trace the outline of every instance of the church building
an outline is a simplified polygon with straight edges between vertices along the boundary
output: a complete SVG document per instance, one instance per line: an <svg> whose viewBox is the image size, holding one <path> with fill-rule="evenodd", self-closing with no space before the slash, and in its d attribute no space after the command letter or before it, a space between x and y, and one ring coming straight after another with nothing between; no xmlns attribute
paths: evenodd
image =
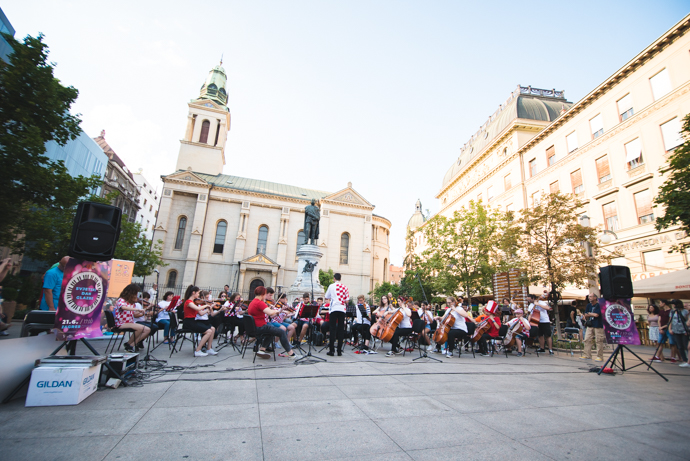
<svg viewBox="0 0 690 461"><path fill-rule="evenodd" d="M162 177L164 183L153 241L163 240L163 258L167 266L159 268L161 276L161 289L174 288L178 291L191 284L218 291L226 284L246 297L258 286L269 286L285 292L297 277L297 250L304 240L304 208L314 199L320 208L321 215L318 247L324 254L314 273L315 278L319 270L339 272L353 296L370 292L376 284L385 281L390 260L389 247L390 221L373 213L375 206L357 192L348 181L339 191L322 191L238 176L234 170L224 175L226 138L230 127L231 116L227 104L227 75L221 64L212 69L197 98L189 102L187 130L181 143L175 172Z"/></svg>

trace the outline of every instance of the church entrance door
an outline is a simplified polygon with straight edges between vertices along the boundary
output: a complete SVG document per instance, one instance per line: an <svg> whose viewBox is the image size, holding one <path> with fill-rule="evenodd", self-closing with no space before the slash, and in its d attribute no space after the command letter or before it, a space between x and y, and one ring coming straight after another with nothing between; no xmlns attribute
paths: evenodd
<svg viewBox="0 0 690 461"><path fill-rule="evenodd" d="M262 279L254 279L250 284L249 290L249 294L248 298L250 301L255 297L254 292L254 291L257 287L264 286L264 283Z"/></svg>

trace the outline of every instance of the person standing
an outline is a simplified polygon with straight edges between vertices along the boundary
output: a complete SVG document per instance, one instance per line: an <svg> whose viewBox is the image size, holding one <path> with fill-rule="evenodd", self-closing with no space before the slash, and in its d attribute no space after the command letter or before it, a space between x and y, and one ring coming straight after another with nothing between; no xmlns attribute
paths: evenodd
<svg viewBox="0 0 690 461"><path fill-rule="evenodd" d="M43 284L43 295L40 306L40 310L49 311L56 311L58 306L64 273L64 269L69 260L69 256L64 256L56 266L48 270L45 274Z"/></svg>
<svg viewBox="0 0 690 461"><path fill-rule="evenodd" d="M603 361L604 346L605 338L603 324L602 314L596 293L590 293L588 297L589 302L587 306L584 316L587 328L585 337L583 355L579 358L588 360L592 358L592 342L596 340L597 350L597 357L594 361Z"/></svg>
<svg viewBox="0 0 690 461"><path fill-rule="evenodd" d="M670 333L673 334L674 340L676 344L679 356L681 362L680 366L687 367L688 357L687 353L688 345L688 329L686 324L688 320L688 310L685 309L682 301L677 299L672 301L673 307L670 316Z"/></svg>
<svg viewBox="0 0 690 461"><path fill-rule="evenodd" d="M671 309L667 300L665 299L659 299L660 304L659 309L659 323L658 358L662 363L665 359L663 352L663 345L666 343L667 339L669 343L671 356L668 360L672 363L676 363L676 359L678 353L673 334L670 332L669 328Z"/></svg>
<svg viewBox="0 0 690 461"><path fill-rule="evenodd" d="M338 341L337 348L338 357L342 355L342 345L344 337L344 331L346 304L350 298L349 291L345 285L341 283L341 274L337 272L334 276L334 283L329 286L325 295L325 299L330 301L329 310L329 324L330 335L329 342L329 351L326 355L335 356L334 344L336 337Z"/></svg>
<svg viewBox="0 0 690 461"><path fill-rule="evenodd" d="M150 302L155 304L157 301L157 294L158 286L155 282L150 289L146 292L150 295Z"/></svg>
<svg viewBox="0 0 690 461"><path fill-rule="evenodd" d="M550 356L554 354L552 347L552 325L549 317L549 313L552 309L546 300L547 295L546 292L540 296L537 301L535 295L530 295L533 301L533 305L530 306L530 315L535 308L538 311L540 316L538 328L538 338L540 347L536 352L545 352L544 346L547 345Z"/></svg>

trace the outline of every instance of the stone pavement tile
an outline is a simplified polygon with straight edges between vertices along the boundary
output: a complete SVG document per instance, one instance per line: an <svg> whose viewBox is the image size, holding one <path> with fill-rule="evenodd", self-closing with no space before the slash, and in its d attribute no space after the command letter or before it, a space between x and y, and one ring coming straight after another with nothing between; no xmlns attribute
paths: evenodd
<svg viewBox="0 0 690 461"><path fill-rule="evenodd" d="M421 416L408 420L397 418L376 419L374 423L405 451L413 450L434 449L442 447L488 443L510 443L510 439L464 415L454 416ZM473 435L467 438L468 433Z"/></svg>
<svg viewBox="0 0 690 461"><path fill-rule="evenodd" d="M563 416L591 426L595 428L613 428L645 423L644 418L640 415L631 413L626 407L627 403L611 404L599 403L601 404L592 404L542 408L543 411L559 416Z"/></svg>
<svg viewBox="0 0 690 461"><path fill-rule="evenodd" d="M226 460L258 461L262 459L261 432L259 428L237 429L221 432L207 428L202 424L196 423L192 428L199 429L192 432L178 432L151 434L130 433L121 440L105 459L111 461L139 461L143 459L150 461L180 459L187 461Z"/></svg>
<svg viewBox="0 0 690 461"><path fill-rule="evenodd" d="M332 381L328 378L324 377L314 377L312 378L298 378L276 379L270 379L256 380L256 387L259 391L263 391L267 390L272 391L279 391L287 389L291 390L295 390L299 388L315 386L329 386L333 385Z"/></svg>
<svg viewBox="0 0 690 461"><path fill-rule="evenodd" d="M521 427L527 422L531 422L529 425L529 433L536 436L559 434L593 429L593 426L582 421L575 420L563 415L557 415L543 410L543 409L524 408L519 410L515 410L495 412L479 412L470 414L472 418L497 431L503 433L512 433L514 428Z"/></svg>
<svg viewBox="0 0 690 461"><path fill-rule="evenodd" d="M675 422L651 424L613 429L607 431L621 437L632 443L636 442L679 457L687 460L690 456L690 443L688 435L690 432L690 421L683 421L681 422ZM664 459L663 455L655 459Z"/></svg>
<svg viewBox="0 0 690 461"><path fill-rule="evenodd" d="M132 430L137 433L184 432L196 427L206 427L210 424L213 429L224 430L238 428L259 427L259 416L258 405L254 404L222 405L209 406L195 406L188 401L188 406L175 408L163 407L155 407L151 409L143 416Z"/></svg>
<svg viewBox="0 0 690 461"><path fill-rule="evenodd" d="M332 384L339 386L362 385L368 385L374 387L382 386L390 384L397 384L401 382L396 377L386 376L346 376L332 377L328 378Z"/></svg>
<svg viewBox="0 0 690 461"><path fill-rule="evenodd" d="M379 397L363 399L352 399L353 402L372 419L387 418L403 418L423 416L445 416L457 413L452 408L431 397L422 395L416 396L411 396L407 395L400 397Z"/></svg>
<svg viewBox="0 0 690 461"><path fill-rule="evenodd" d="M606 404L609 408L617 410L621 412L627 413L628 424L621 425L634 425L648 423L667 422L687 420L689 414L687 405L676 404L671 401L637 401L635 402L627 402L620 404Z"/></svg>
<svg viewBox="0 0 690 461"><path fill-rule="evenodd" d="M29 461L49 459L53 461L94 460L102 460L122 438L122 434L115 436L101 436L95 437L91 436L81 437L33 437L29 439L7 437L3 437L2 446L0 450L0 458L7 460L20 461Z"/></svg>
<svg viewBox="0 0 690 461"><path fill-rule="evenodd" d="M95 410L73 411L80 406L75 406L70 410L66 410L61 407L38 407L25 409L17 417L6 420L0 421L0 433L5 438L19 437L23 438L36 437L41 437L47 434L59 434L64 437L87 436L123 435L128 432L145 413L146 409L106 410Z"/></svg>
<svg viewBox="0 0 690 461"><path fill-rule="evenodd" d="M59 407L66 410L72 409L76 411L91 410L144 409L150 408L164 393L165 389L155 389L150 392L133 392L123 388L113 389L106 388L96 392L83 401L79 405Z"/></svg>
<svg viewBox="0 0 690 461"><path fill-rule="evenodd" d="M522 397L518 399L505 395L494 392L488 393L479 393L468 395L462 390L458 389L454 392L441 395L434 395L435 399L454 409L458 413L469 413L498 412L516 410L530 406L528 400Z"/></svg>
<svg viewBox="0 0 690 461"><path fill-rule="evenodd" d="M375 456L380 453L388 455L392 453L401 452L400 448L376 426L373 422L368 419L343 423L332 418L318 423L306 424L300 424L297 431L288 420L281 425L262 428L264 455L265 461L280 460L321 460L347 458L357 458L366 455L371 459L380 459Z"/></svg>
<svg viewBox="0 0 690 461"><path fill-rule="evenodd" d="M374 386L370 384L341 384L337 387L349 398L358 399L391 395L409 395L419 393L402 382L392 382L392 383L382 384L378 384Z"/></svg>
<svg viewBox="0 0 690 461"><path fill-rule="evenodd" d="M217 381L181 381L175 382L161 398L156 403L156 407L185 407L190 406L190 400L196 407L207 406L213 406L229 401L233 403L257 403L256 383L252 381L238 380L219 380ZM199 398L189 397L200 394Z"/></svg>
<svg viewBox="0 0 690 461"><path fill-rule="evenodd" d="M427 395L435 395L452 394L460 392L463 393L479 391L480 388L468 382L455 380L451 381L439 381L427 379L426 381L409 381L405 380L404 383L415 391L412 392Z"/></svg>
<svg viewBox="0 0 690 461"><path fill-rule="evenodd" d="M554 459L587 461L592 460L606 460L617 461L622 459L643 461L661 459L671 461L687 459L687 445L684 457L677 457L664 452L653 447L622 436L610 430L595 430L589 431L541 437L529 437L520 441L535 450ZM639 426L643 428L648 426Z"/></svg>
<svg viewBox="0 0 690 461"><path fill-rule="evenodd" d="M412 458L404 452L395 452L393 453L384 453L366 454L350 457L346 457L338 456L334 458L324 458L327 460L350 461L412 461Z"/></svg>
<svg viewBox="0 0 690 461"><path fill-rule="evenodd" d="M291 427L300 426L304 424L317 423L321 424L353 420L368 419L366 415L350 400L317 399L312 401L263 404L260 408L261 425L264 429L271 426L283 427L287 425Z"/></svg>
<svg viewBox="0 0 690 461"><path fill-rule="evenodd" d="M544 461L552 461L553 459L538 452L515 441L511 441L504 443L494 443L488 442L483 444L455 446L451 447L443 447L438 449L410 450L406 452L416 461L430 461L449 460L478 461L515 460Z"/></svg>
<svg viewBox="0 0 690 461"><path fill-rule="evenodd" d="M315 386L308 382L293 383L293 388L283 386L275 388L258 388L258 399L260 404L265 404L287 402L297 402L319 400L345 400L349 398L335 385L323 386Z"/></svg>

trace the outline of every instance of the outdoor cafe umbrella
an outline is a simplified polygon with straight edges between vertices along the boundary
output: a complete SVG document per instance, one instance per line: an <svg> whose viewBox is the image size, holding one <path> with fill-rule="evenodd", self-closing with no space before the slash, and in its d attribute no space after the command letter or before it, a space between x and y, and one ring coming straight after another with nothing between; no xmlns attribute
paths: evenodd
<svg viewBox="0 0 690 461"><path fill-rule="evenodd" d="M690 299L690 270L683 269L644 279L633 282L633 290L635 297L654 298L671 298Z"/></svg>

